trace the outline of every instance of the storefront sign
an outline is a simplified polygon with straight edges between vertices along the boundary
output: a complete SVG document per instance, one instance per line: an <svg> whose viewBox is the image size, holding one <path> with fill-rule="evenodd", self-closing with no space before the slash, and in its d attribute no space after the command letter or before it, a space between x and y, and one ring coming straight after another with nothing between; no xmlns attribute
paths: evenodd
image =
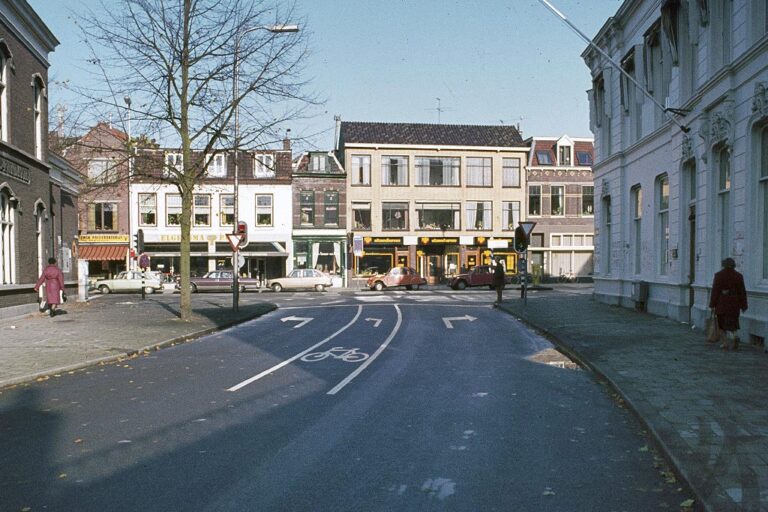
<svg viewBox="0 0 768 512"><path fill-rule="evenodd" d="M8 176L26 184L30 184L30 173L29 168L15 162L2 157L0 157L0 174Z"/></svg>
<svg viewBox="0 0 768 512"><path fill-rule="evenodd" d="M190 234L190 241L195 242L204 242L227 241L226 234ZM162 242L181 242L181 234L160 234L157 241Z"/></svg>
<svg viewBox="0 0 768 512"><path fill-rule="evenodd" d="M80 243L130 243L130 236L126 234L127 235L117 234L85 234L79 236L78 239Z"/></svg>
<svg viewBox="0 0 768 512"><path fill-rule="evenodd" d="M403 240L402 237L365 237L364 240L365 245L402 245Z"/></svg>
<svg viewBox="0 0 768 512"><path fill-rule="evenodd" d="M421 244L425 245L432 244L458 244L460 240L456 237L421 237L419 240Z"/></svg>

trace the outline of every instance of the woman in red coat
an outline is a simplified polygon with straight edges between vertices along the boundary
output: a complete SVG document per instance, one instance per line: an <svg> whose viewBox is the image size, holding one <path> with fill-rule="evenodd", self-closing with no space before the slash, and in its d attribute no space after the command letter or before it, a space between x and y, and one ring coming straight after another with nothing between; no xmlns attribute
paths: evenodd
<svg viewBox="0 0 768 512"><path fill-rule="evenodd" d="M721 345L722 349L729 350L732 341L733 350L738 350L738 340L735 333L740 328L739 321L740 311L746 311L748 307L743 275L735 270L735 261L731 258L727 258L722 261L723 269L715 274L709 307L713 309L717 316L718 326L725 333L726 339Z"/></svg>
<svg viewBox="0 0 768 512"><path fill-rule="evenodd" d="M57 267L55 258L49 258L47 267L43 271L34 288L36 293L42 284L45 284L46 301L49 308L49 314L52 318L55 314L55 309L61 302L61 293L64 289L64 280L62 271Z"/></svg>

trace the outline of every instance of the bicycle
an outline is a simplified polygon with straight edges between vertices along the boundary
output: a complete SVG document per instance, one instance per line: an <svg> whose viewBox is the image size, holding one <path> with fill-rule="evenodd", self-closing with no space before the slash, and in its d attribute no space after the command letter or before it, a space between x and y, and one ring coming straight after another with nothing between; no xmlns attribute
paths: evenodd
<svg viewBox="0 0 768 512"><path fill-rule="evenodd" d="M347 349L343 347L334 347L324 352L318 352L307 354L301 358L302 361L307 362L315 362L323 360L329 357L341 360L345 362L361 362L369 358L369 354L360 352L355 348Z"/></svg>
<svg viewBox="0 0 768 512"><path fill-rule="evenodd" d="M571 271L567 272L563 272L561 268L560 276L559 274L558 281L560 283L573 283L577 282L577 277L575 273Z"/></svg>

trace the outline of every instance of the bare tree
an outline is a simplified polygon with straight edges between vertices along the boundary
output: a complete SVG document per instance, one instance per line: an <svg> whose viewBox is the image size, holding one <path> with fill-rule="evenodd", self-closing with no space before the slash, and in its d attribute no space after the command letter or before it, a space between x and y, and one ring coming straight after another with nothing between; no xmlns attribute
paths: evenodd
<svg viewBox="0 0 768 512"><path fill-rule="evenodd" d="M192 314L190 288L190 237L193 190L205 173L209 161L193 155L216 153L232 147L236 107L243 114L237 143L239 147L256 147L264 140L280 140L278 132L286 121L298 118L313 101L307 93L302 75L306 52L306 33L277 33L270 29L277 19L281 24L297 24L293 5L276 13L274 1L248 0L121 0L102 5L102 12L88 14L82 24L83 32L93 54L90 62L101 76L100 85L78 91L96 108L114 111L122 105L124 95L132 98L130 111L135 127L169 146L180 147L182 166L164 164L163 177L177 187L182 199L181 228L181 318L188 321Z"/></svg>

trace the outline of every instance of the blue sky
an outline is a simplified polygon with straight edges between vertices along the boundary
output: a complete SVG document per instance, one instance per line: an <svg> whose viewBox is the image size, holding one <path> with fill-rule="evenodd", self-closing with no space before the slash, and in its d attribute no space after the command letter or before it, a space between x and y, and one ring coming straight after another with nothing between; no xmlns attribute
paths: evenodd
<svg viewBox="0 0 768 512"><path fill-rule="evenodd" d="M306 138L300 149L331 149L333 142L334 114L350 121L416 122L441 123L470 124L520 124L524 137L553 135L590 136L586 91L591 85L588 71L580 56L587 44L536 0L296 0L297 8L305 18L311 51L307 67L312 89L327 101L312 112L314 117L287 125L293 136ZM51 57L51 79L77 81L83 76L81 63L87 54L71 15L86 6L98 7L99 0L27 0L62 43ZM554 5L591 38L618 9L622 0L550 0ZM65 98L56 97L56 87L51 87L53 105ZM443 112L437 113L438 99Z"/></svg>

